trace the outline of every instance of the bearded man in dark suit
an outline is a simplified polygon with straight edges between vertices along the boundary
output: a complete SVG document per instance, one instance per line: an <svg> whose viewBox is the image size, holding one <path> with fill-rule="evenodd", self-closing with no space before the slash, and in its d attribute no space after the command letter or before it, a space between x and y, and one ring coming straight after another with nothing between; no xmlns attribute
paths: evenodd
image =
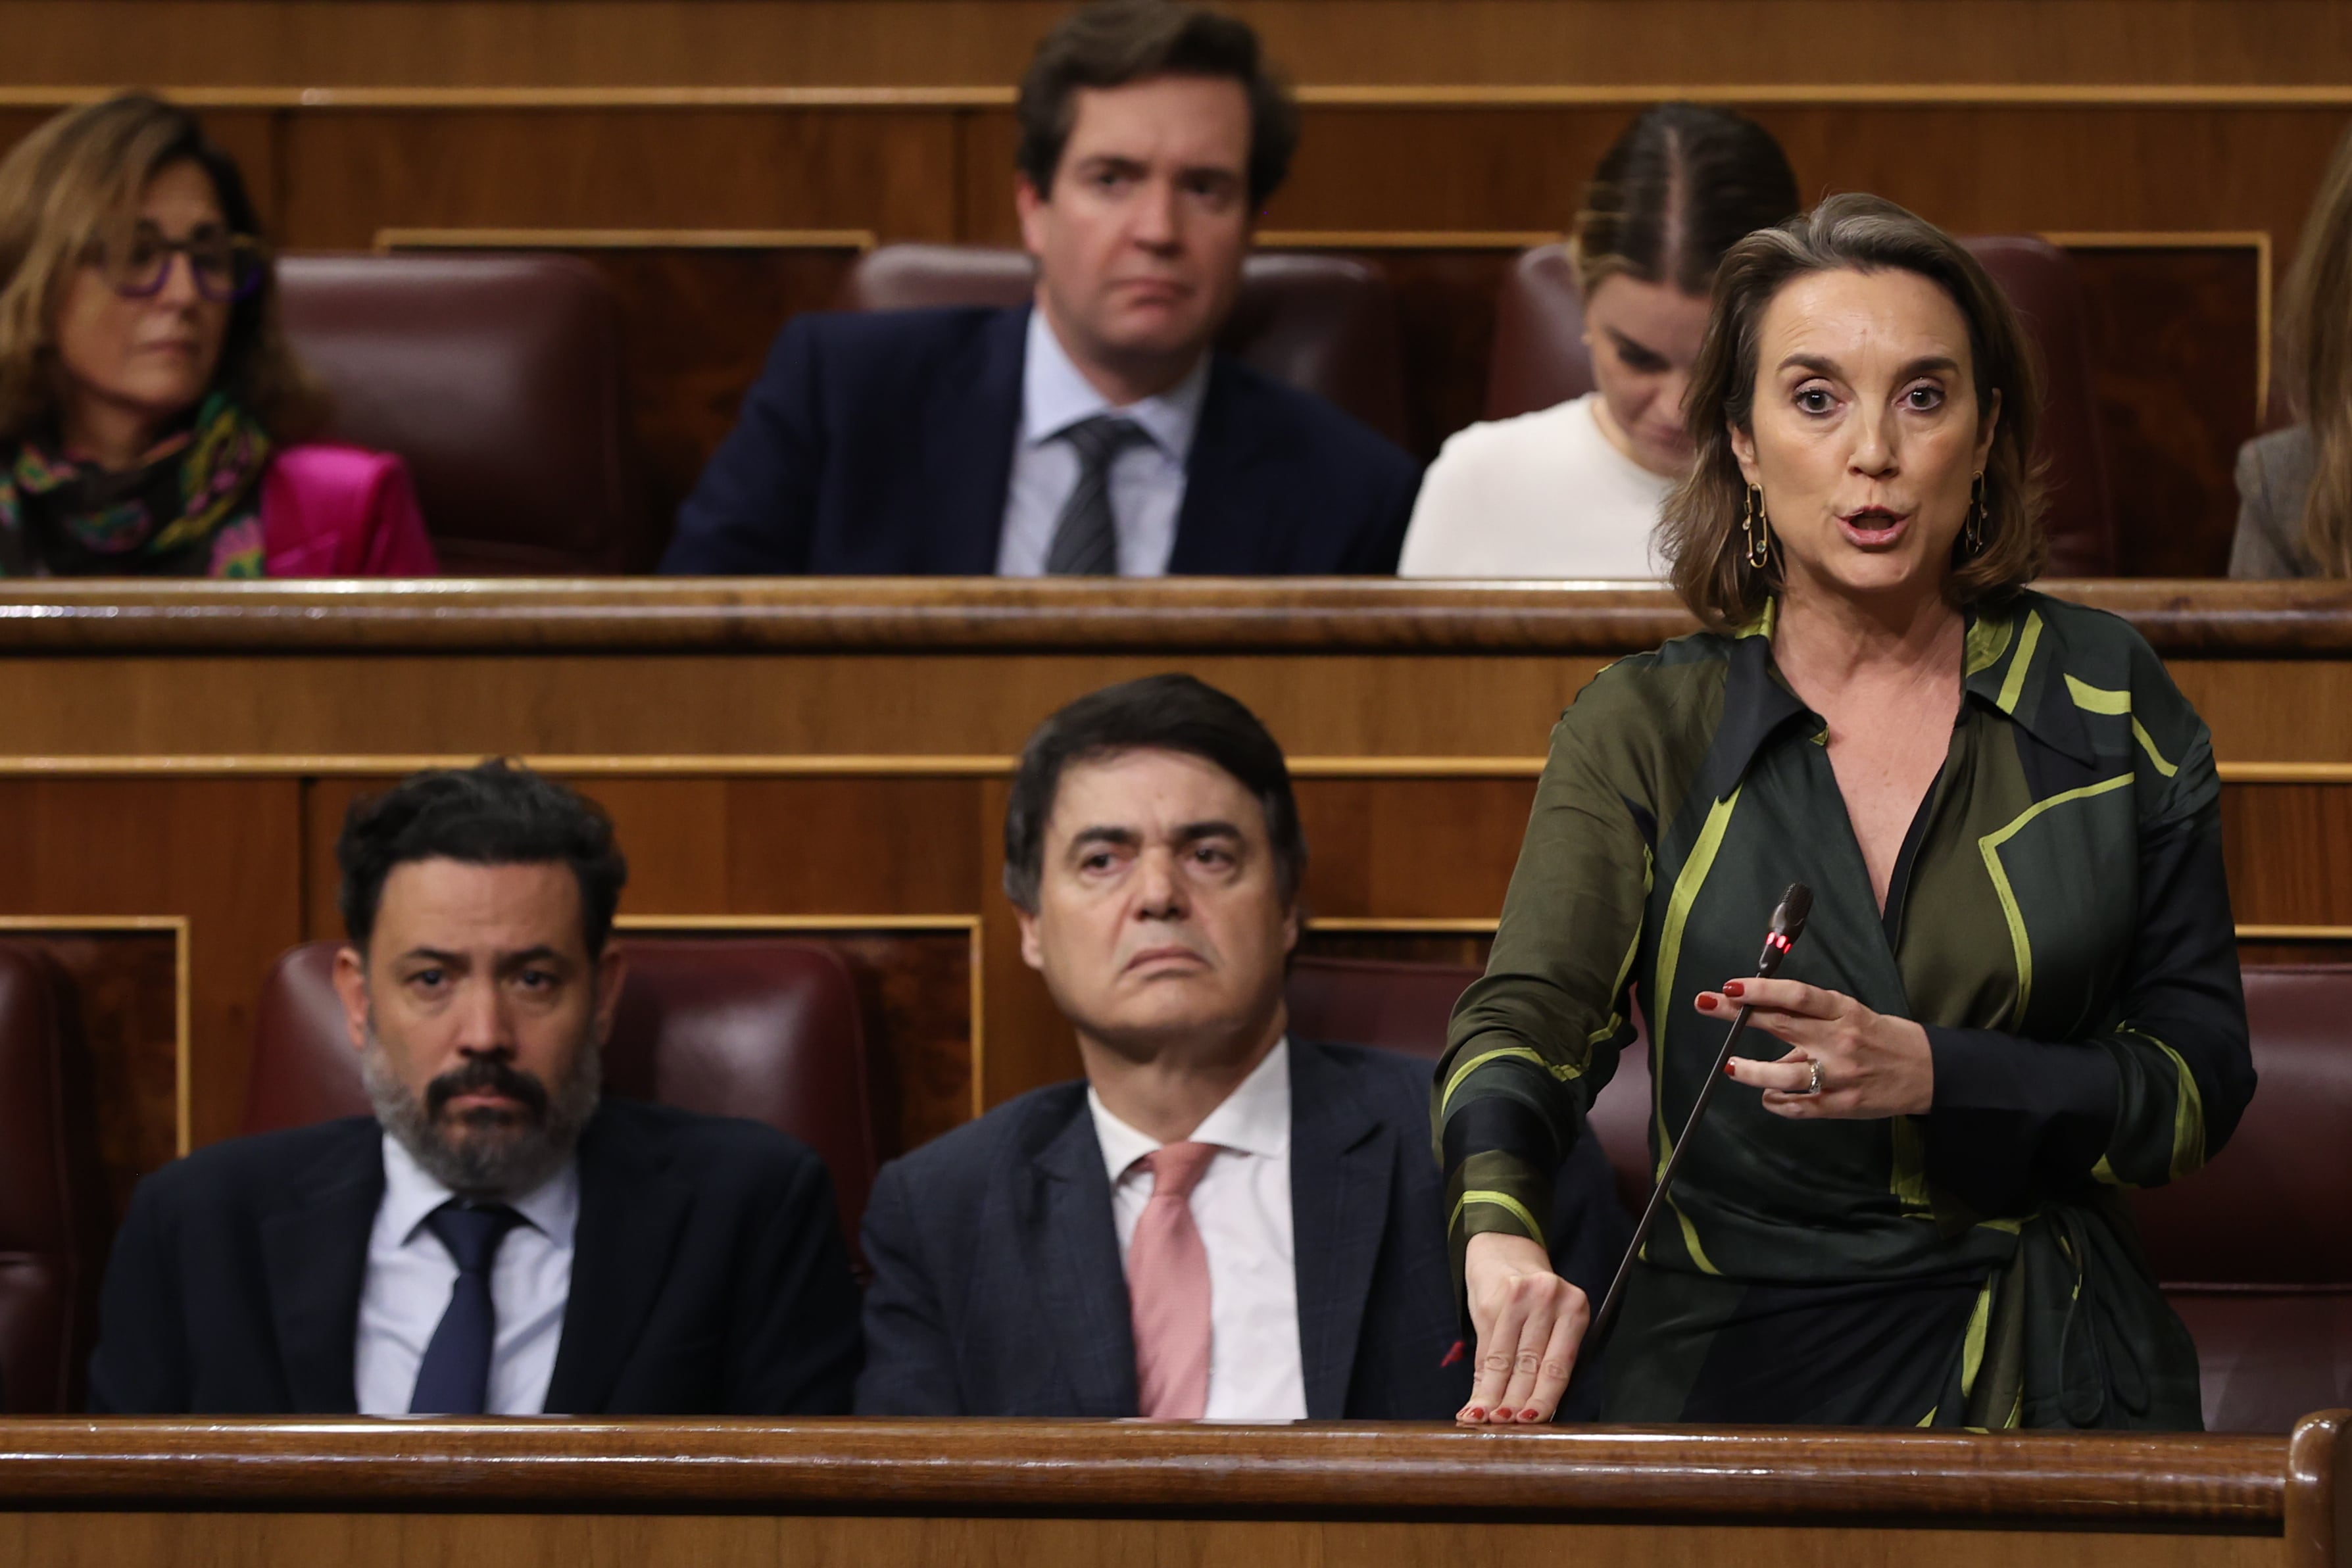
<svg viewBox="0 0 2352 1568"><path fill-rule="evenodd" d="M334 975L375 1113L209 1146L149 1177L138 1189L110 1262L90 1378L92 1409L115 1414L827 1415L846 1410L858 1360L858 1303L827 1173L814 1152L766 1126L601 1096L599 1059L624 981L622 957L607 942L626 869L605 814L575 794L519 767L491 763L417 774L352 810L338 847L347 943Z"/></svg>

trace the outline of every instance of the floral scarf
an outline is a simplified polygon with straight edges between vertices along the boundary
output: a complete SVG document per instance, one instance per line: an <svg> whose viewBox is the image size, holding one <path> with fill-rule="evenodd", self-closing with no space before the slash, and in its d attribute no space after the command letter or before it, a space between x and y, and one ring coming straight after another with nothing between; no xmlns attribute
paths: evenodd
<svg viewBox="0 0 2352 1568"><path fill-rule="evenodd" d="M264 575L259 482L272 453L271 442L261 427L222 393L208 395L188 426L156 445L133 469L112 471L68 456L37 437L21 443L0 469L0 575L257 577Z"/></svg>

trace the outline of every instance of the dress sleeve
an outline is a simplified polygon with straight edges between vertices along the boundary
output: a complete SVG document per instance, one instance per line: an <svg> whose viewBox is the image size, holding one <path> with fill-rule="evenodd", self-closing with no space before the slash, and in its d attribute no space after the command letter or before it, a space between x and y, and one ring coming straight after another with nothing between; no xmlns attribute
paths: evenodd
<svg viewBox="0 0 2352 1568"><path fill-rule="evenodd" d="M1455 1007L1434 1089L1433 1123L1439 1159L1446 1172L1449 1231L1458 1266L1469 1236L1495 1230L1547 1243L1555 1173L1580 1135L1591 1100L1614 1069L1616 1050L1632 1038L1628 991L1651 879L1650 813L1635 783L1628 730L1640 717L1606 671L1557 725L1485 976L1468 989Z"/></svg>
<svg viewBox="0 0 2352 1568"><path fill-rule="evenodd" d="M2138 924L2106 1031L2075 1041L2040 1041L1994 1030L1927 1027L1934 1067L1934 1104L1926 1120L1929 1182L1980 1215L2014 1215L2094 1180L2122 1185L2155 1185L2195 1172L2227 1142L2253 1091L2254 1077L2223 858L2218 780L2208 731L2158 669L2147 685L2136 680L2135 700L2158 699L2143 737L2140 782L2154 802L2140 816ZM2158 736L2168 731L2179 762L2168 761Z"/></svg>
<svg viewBox="0 0 2352 1568"><path fill-rule="evenodd" d="M388 465L365 528L364 554L357 574L371 577L423 577L439 575L440 567L424 521L405 463L394 457Z"/></svg>
<svg viewBox="0 0 2352 1568"><path fill-rule="evenodd" d="M2227 570L2229 577L2242 579L2290 578L2298 574L2291 554L2283 545L2284 521L2277 517L2277 503L2266 480L2256 442L2251 441L2241 447L2234 473L2241 503Z"/></svg>

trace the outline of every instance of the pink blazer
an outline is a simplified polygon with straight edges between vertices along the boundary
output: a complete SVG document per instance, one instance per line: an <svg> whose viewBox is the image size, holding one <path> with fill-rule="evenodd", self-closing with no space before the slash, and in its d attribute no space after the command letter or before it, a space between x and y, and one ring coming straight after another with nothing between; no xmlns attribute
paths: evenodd
<svg viewBox="0 0 2352 1568"><path fill-rule="evenodd" d="M398 577L438 575L439 569L404 462L396 456L341 445L320 443L289 447L278 453L263 479L260 517L264 538L264 571L268 577Z"/></svg>

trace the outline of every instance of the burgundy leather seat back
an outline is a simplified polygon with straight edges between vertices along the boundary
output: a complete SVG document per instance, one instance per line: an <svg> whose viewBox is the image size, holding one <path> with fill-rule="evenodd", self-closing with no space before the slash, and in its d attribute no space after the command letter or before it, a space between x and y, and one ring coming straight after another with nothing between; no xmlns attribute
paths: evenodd
<svg viewBox="0 0 2352 1568"><path fill-rule="evenodd" d="M2043 386L2043 410L2036 456L2043 462L2047 500L2043 524L2051 543L2049 575L2068 577L2114 575L2118 559L2116 526L2091 367L2085 308L2081 285L2071 258L2048 241L2027 236L1968 237L1963 242L2007 293L2037 352Z"/></svg>
<svg viewBox="0 0 2352 1568"><path fill-rule="evenodd" d="M1257 253L1247 258L1240 296L1220 341L1220 348L1274 379L1326 398L1400 445L1406 439L1401 351L1393 298L1386 276L1376 267L1348 258L1308 253ZM881 247L861 259L844 287L844 308L866 310L963 306L1011 307L1033 297L1034 266L1024 252L1011 248L908 244Z"/></svg>
<svg viewBox="0 0 2352 1568"><path fill-rule="evenodd" d="M2007 293L2033 342L2043 376L2044 408L2036 457L2045 465L2048 503L2043 522L2053 546L2049 573L2057 576L2112 576L2118 563L2116 527L2091 370L2084 300L2074 266L2063 251L2037 237L1993 235L1962 240ZM1496 420L1549 406L1595 389L1590 356L1584 342L1581 303L1564 243L1528 249L1507 276L1499 298L1485 416Z"/></svg>
<svg viewBox="0 0 2352 1568"><path fill-rule="evenodd" d="M1490 420L1506 418L1551 406L1596 390L1590 353L1584 342L1581 298L1566 243L1553 243L1525 250L1507 275L1498 297L1484 416Z"/></svg>
<svg viewBox="0 0 2352 1568"><path fill-rule="evenodd" d="M1294 963L1286 991L1292 1030L1298 1037L1374 1047L1436 1060L1444 1052L1450 1013L1464 990L1484 972L1469 965L1304 956ZM1610 1158L1622 1201L1636 1215L1648 1199L1650 1183L1647 1133L1650 1081L1646 1032L1622 1051L1616 1071L1596 1101L1588 1124Z"/></svg>
<svg viewBox="0 0 2352 1568"><path fill-rule="evenodd" d="M286 329L294 350L332 395L331 437L404 458L444 572L454 575L555 574L649 570L658 545L635 493L622 376L621 317L614 293L597 270L575 257L496 254L291 255L278 262Z"/></svg>
<svg viewBox="0 0 2352 1568"><path fill-rule="evenodd" d="M104 1202L89 1074L73 990L64 973L39 948L0 942L0 1412L16 1415L60 1413L79 1408L81 1374L92 1344L96 1285L104 1262Z"/></svg>
<svg viewBox="0 0 2352 1568"><path fill-rule="evenodd" d="M2133 1195L2149 1261L2200 1344L2207 1425L2216 1430L2284 1431L2311 1410L2352 1404L2352 965L2279 965L2245 968L2246 995L2259 1089L2229 1143L2203 1171L2178 1184Z"/></svg>
<svg viewBox="0 0 2352 1568"><path fill-rule="evenodd" d="M853 975L838 952L822 943L761 938L617 938L630 965L604 1065L606 1087L615 1094L706 1113L760 1120L809 1144L824 1158L836 1184L846 1236L855 1239L877 1165L862 1016ZM280 959L264 987L243 1131L256 1132L371 1111L331 979L335 942L316 942L291 950Z"/></svg>

